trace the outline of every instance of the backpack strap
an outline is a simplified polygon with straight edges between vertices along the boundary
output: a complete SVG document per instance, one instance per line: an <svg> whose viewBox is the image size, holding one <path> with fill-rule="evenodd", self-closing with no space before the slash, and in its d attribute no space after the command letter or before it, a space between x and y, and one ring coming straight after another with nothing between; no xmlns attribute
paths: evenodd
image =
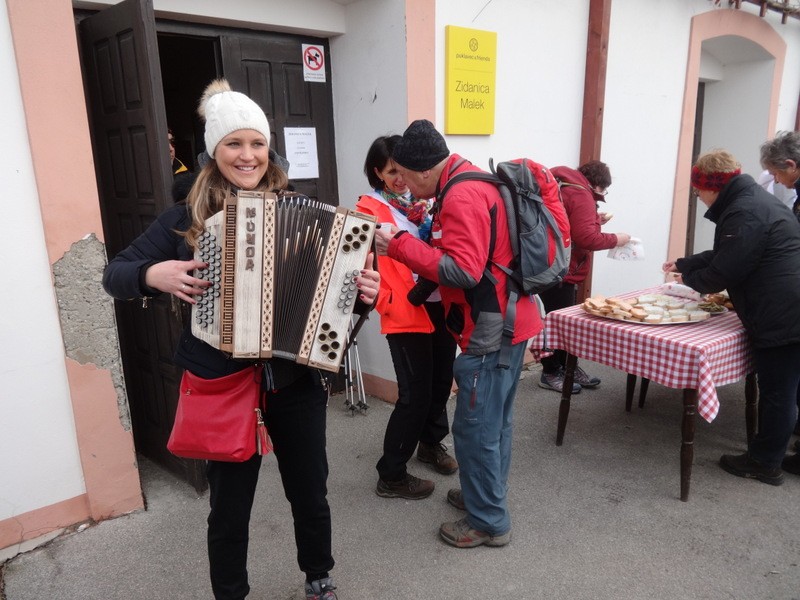
<svg viewBox="0 0 800 600"><path fill-rule="evenodd" d="M516 316L516 307L521 288L514 278L512 270L492 260L494 242L497 234L493 231L487 265L484 270L484 275L491 280L496 281L490 270L489 264L493 264L507 275L507 290L509 295L503 325L501 343L498 359L498 368L508 369L510 365L510 356L513 339ZM512 200L506 183L495 174L478 171L467 171L455 175L447 181L444 187L437 196L437 202L440 206L450 188L464 181L473 180L488 182L496 186L505 206L507 215L511 215L513 210ZM506 220L509 228L509 238L514 256L518 256L519 250L516 232L511 230L509 219Z"/></svg>

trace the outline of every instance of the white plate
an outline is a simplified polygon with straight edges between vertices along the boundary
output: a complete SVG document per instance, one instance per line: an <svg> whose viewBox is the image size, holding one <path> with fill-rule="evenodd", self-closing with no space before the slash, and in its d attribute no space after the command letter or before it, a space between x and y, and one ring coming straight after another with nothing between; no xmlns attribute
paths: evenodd
<svg viewBox="0 0 800 600"><path fill-rule="evenodd" d="M702 321L689 321L673 322L651 323L620 319L606 316L597 315L584 311L587 316L593 317L597 317L618 322L636 325L657 326L684 325L695 325L707 321L707 319L703 319Z"/></svg>

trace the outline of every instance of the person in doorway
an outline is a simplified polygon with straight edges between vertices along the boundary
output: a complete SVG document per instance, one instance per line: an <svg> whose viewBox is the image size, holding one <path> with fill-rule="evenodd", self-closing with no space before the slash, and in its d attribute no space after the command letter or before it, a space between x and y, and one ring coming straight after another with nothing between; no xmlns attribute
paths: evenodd
<svg viewBox="0 0 800 600"><path fill-rule="evenodd" d="M591 252L626 245L631 239L628 233L603 233L600 228L611 219L611 213L598 212L598 202L605 202L608 188L612 182L610 170L606 164L597 159L581 165L577 170L564 166L557 166L550 171L559 182L560 190L569 222L572 245L569 268L563 282L540 294L545 310L549 312L574 305L577 301L577 286L586 279L591 263ZM541 359L542 369L539 386L562 393L563 389L567 353L562 350L556 350L553 354ZM572 394L579 393L582 388L594 388L600 385L601 379L589 375L576 364Z"/></svg>
<svg viewBox="0 0 800 600"><path fill-rule="evenodd" d="M434 482L407 473L407 463L417 447L417 459L433 466L436 471L449 476L459 469L456 460L447 453L442 441L450 433L446 406L452 387L456 342L445 326L444 311L438 289L421 305L413 305L407 296L415 284L415 275L407 266L386 256L378 256L378 269L381 274L381 289L376 306L381 318L381 333L387 337L398 386L398 397L385 431L382 455L376 466L379 478L375 492L380 496L391 498L419 499L428 497L434 490ZM391 157L400 135L378 137L369 147L363 170L374 191L360 197L355 210L376 216L381 226L389 225L408 232L416 238L429 241L431 222L428 202L413 197Z"/></svg>
<svg viewBox="0 0 800 600"><path fill-rule="evenodd" d="M102 281L106 291L115 298L125 299L166 293L192 305L205 292L209 282L193 277L192 272L207 265L192 258L206 219L221 210L224 200L240 190L280 191L286 188L287 175L268 159L270 130L264 111L246 95L232 91L226 80L213 81L204 91L198 112L205 118L205 146L210 160L201 169L186 201L169 207L141 236L114 258L107 267ZM328 470L325 441L327 392L317 370L284 359L270 359L268 363L272 384L268 390L265 415L286 496L292 507L298 563L306 578L305 593L307 600L335 600L334 585L329 571L335 566L331 551L331 520L326 485ZM208 461L207 472L210 489L210 514L208 518L208 549L212 590L215 600L241 600L249 594L247 559L249 521L262 458L257 454L242 463ZM194 337L188 325L178 344L174 362L201 378L214 379L246 369L253 361L235 359ZM362 310L375 301L379 287L379 276L372 268L372 254L357 280Z"/></svg>
<svg viewBox="0 0 800 600"><path fill-rule="evenodd" d="M462 489L451 489L447 495L448 502L467 513L465 518L441 524L439 535L447 543L458 547L503 546L511 540L511 521L507 499L512 440L513 403L528 339L537 334L543 326L536 305L524 296L514 305L516 316L509 346L503 343L503 330L509 295L506 275L497 265L508 265L513 257L508 231L505 208L497 187L489 183L471 180L454 185L445 197L436 200L430 245L401 230L380 227L376 234L377 251L408 266L415 273L438 284L445 310L445 322L462 350L455 361L454 374L458 389L452 429ZM403 179L415 198L436 197L447 181L460 172L480 170L465 159L450 152L442 136L427 119L412 122L394 149L393 158ZM501 352L509 352L508 368L500 367Z"/></svg>
<svg viewBox="0 0 800 600"><path fill-rule="evenodd" d="M780 132L775 138L762 144L760 151L761 165L773 176L775 181L789 189L794 189L796 196L792 209L799 222L800 220L800 132Z"/></svg>
<svg viewBox="0 0 800 600"><path fill-rule="evenodd" d="M784 458L797 416L797 402L800 397L800 250L800 226L788 208L758 185L750 175L742 174L739 162L728 151L716 150L700 156L692 169L691 184L701 202L709 208L704 216L716 224L713 249L663 264L664 272L680 274L678 281L701 293L715 293L726 289L751 340L759 390L758 431L743 454L722 456L719 463L725 471L741 477L754 478L772 485L781 485L784 479L782 470L800 475L800 455Z"/></svg>
<svg viewBox="0 0 800 600"><path fill-rule="evenodd" d="M168 138L170 158L173 175L188 172L189 170L181 160L176 156L175 143L175 138L172 130L168 128Z"/></svg>

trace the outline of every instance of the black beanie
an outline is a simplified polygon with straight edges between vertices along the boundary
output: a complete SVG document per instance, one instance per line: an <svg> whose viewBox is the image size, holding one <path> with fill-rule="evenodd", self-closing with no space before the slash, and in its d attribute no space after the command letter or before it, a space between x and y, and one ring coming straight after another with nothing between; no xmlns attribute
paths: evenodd
<svg viewBox="0 0 800 600"><path fill-rule="evenodd" d="M430 121L424 119L413 121L405 131L401 139L395 146L392 157L396 163L410 170L419 172L429 170L451 154L442 135L438 132Z"/></svg>

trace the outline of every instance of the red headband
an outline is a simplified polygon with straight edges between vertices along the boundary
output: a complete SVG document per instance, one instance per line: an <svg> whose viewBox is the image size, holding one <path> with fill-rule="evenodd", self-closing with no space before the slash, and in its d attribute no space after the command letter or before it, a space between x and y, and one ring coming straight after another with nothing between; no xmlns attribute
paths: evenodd
<svg viewBox="0 0 800 600"><path fill-rule="evenodd" d="M741 174L741 168L730 172L718 172L704 173L699 170L697 166L693 166L691 173L691 186L699 190L704 190L720 192L725 185L734 177Z"/></svg>

